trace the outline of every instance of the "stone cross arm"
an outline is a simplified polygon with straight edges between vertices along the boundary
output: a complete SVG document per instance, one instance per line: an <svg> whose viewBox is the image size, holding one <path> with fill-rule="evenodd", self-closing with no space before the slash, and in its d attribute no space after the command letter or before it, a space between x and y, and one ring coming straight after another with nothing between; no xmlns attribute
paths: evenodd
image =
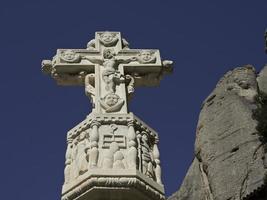
<svg viewBox="0 0 267 200"><path fill-rule="evenodd" d="M117 68L124 69L124 73L132 76L135 80L135 85L151 86L158 85L160 79L163 75L172 71L172 61L162 61L161 59L159 50L151 49L130 49L129 44L123 37L122 39L120 32L95 32L95 39L88 42L87 49L58 49L56 54L52 60L44 60L42 63L42 69L44 73L49 74L56 80L59 85L83 85L85 76L87 74L94 73L97 66L105 66L119 70ZM125 67L121 67L122 64Z"/></svg>
<svg viewBox="0 0 267 200"><path fill-rule="evenodd" d="M56 54L52 60L43 60L42 65L42 69L44 73L49 74L56 80L59 85L84 85L84 78L86 74L95 73L95 69L96 65L103 65L105 60L99 51L94 50L82 49L58 49ZM133 76L135 80L135 86L153 86L158 85L161 78L164 74L172 73L172 61L164 60L166 61L161 61L160 53L159 50L151 49L128 49L119 51L115 57L118 66L115 68L119 68L124 69L125 76L128 74Z"/></svg>
<svg viewBox="0 0 267 200"><path fill-rule="evenodd" d="M49 74L56 80L59 85L84 85L84 78L86 74L95 73L95 65L100 64L100 60L102 59L100 52L92 50L82 49L58 49L56 54L52 60L42 60L42 70L45 74ZM84 58L92 58L92 61L90 61Z"/></svg>

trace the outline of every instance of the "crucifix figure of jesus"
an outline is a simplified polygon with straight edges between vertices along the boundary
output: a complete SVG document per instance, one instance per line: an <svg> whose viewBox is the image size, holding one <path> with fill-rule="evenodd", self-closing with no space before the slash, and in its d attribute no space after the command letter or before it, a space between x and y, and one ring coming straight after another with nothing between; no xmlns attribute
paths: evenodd
<svg viewBox="0 0 267 200"><path fill-rule="evenodd" d="M162 61L160 55L159 50L153 49L129 49L129 45L127 41L121 37L120 32L96 32L95 38L88 43L86 49L58 49L56 54L52 60L44 60L42 63L42 69L44 73L49 74L56 80L59 85L84 85L86 95L90 97L93 107L93 112L98 113L117 113L119 114L128 113L128 102L136 86L155 86L159 84L160 80L163 75L172 71L172 61Z"/></svg>

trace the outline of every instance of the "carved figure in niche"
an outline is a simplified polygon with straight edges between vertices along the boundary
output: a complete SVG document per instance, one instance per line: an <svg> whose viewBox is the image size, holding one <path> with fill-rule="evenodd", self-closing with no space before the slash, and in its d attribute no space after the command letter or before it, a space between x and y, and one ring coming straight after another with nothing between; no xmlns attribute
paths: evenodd
<svg viewBox="0 0 267 200"><path fill-rule="evenodd" d="M159 158L160 156L158 148L158 138L155 138L155 142L153 148L153 155L155 166L154 170L155 172L155 178L157 182L157 183L162 184L161 177L161 173L160 160Z"/></svg>
<svg viewBox="0 0 267 200"><path fill-rule="evenodd" d="M92 109L94 110L95 106L95 75L93 74L87 74L85 77L84 81L85 83L85 92L86 96L90 97L92 105Z"/></svg>
<svg viewBox="0 0 267 200"><path fill-rule="evenodd" d="M155 63L156 61L156 57L154 52L147 50L142 50L137 57L137 61L142 64L144 64Z"/></svg>
<svg viewBox="0 0 267 200"><path fill-rule="evenodd" d="M153 166L152 153L150 147L148 143L148 138L147 134L143 134L141 139L142 143L141 142L142 154L142 172L149 177L153 179L154 179L155 175L154 173Z"/></svg>
<svg viewBox="0 0 267 200"><path fill-rule="evenodd" d="M87 156L85 152L86 144L86 134L85 131L81 132L79 136L78 137L77 150L76 159L76 163L78 170L78 175L81 175L87 171L88 169L87 170L88 163L86 159Z"/></svg>
<svg viewBox="0 0 267 200"><path fill-rule="evenodd" d="M116 153L119 149L119 146L115 141L110 144L110 148L104 153L104 156L102 166L105 169L114 167L113 166L114 161L114 157L115 151Z"/></svg>
<svg viewBox="0 0 267 200"><path fill-rule="evenodd" d="M115 33L107 32L105 32L101 34L100 37L100 41L103 45L107 47L114 46L115 46L119 39Z"/></svg>
<svg viewBox="0 0 267 200"><path fill-rule="evenodd" d="M105 97L100 99L100 104L103 109L108 113L111 112L115 112L119 111L122 107L124 103L124 100L120 98L117 94L113 93L108 93Z"/></svg>
<svg viewBox="0 0 267 200"><path fill-rule="evenodd" d="M78 63L82 60L81 59L80 55L76 53L72 50L66 50L62 52L60 56L61 60L65 61L63 62L72 63Z"/></svg>
<svg viewBox="0 0 267 200"><path fill-rule="evenodd" d="M71 165L73 160L72 157L72 138L68 138L67 141L67 145L68 143L65 157L66 158L65 163L64 175L65 179L65 184L69 183L69 182L71 179Z"/></svg>
<svg viewBox="0 0 267 200"><path fill-rule="evenodd" d="M119 64L128 63L129 63L138 59L135 57L134 57L127 59L120 59L116 58L115 54L114 49L110 48L106 48L103 52L103 58L89 57L83 56L82 59L85 59L91 61L89 62L97 63L103 66L104 68L103 72L102 73L102 78L105 83L106 83L106 87L105 89L109 92L115 92L116 86L119 83L124 81L124 77L121 74L117 69L118 69Z"/></svg>
<svg viewBox="0 0 267 200"><path fill-rule="evenodd" d="M72 172L71 177L76 178L79 176L79 171L77 163L77 150L78 138L76 137L73 142L72 154L71 156L73 159L72 168Z"/></svg>
<svg viewBox="0 0 267 200"><path fill-rule="evenodd" d="M116 151L114 155L114 159L113 168L116 169L125 169L125 162L123 153L120 151Z"/></svg>
<svg viewBox="0 0 267 200"><path fill-rule="evenodd" d="M85 141L85 150L86 158L88 165L88 169L90 166L90 156L91 152L90 152L92 148L90 141L90 137L89 130L88 128L86 131L85 129L85 138L86 136Z"/></svg>

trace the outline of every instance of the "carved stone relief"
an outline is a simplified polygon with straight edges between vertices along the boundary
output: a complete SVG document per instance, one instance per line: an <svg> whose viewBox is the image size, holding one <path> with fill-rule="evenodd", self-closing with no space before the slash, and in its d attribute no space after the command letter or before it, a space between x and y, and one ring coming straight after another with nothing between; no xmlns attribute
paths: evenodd
<svg viewBox="0 0 267 200"><path fill-rule="evenodd" d="M121 133L117 133L118 127L116 124L111 124L109 128L109 133L106 133L106 128L105 130L105 134L104 132L102 138L102 143L103 155L102 168L108 168L125 169L126 167L126 163L124 154L122 150L120 149L125 149L126 147L126 136Z"/></svg>
<svg viewBox="0 0 267 200"><path fill-rule="evenodd" d="M157 138L146 131L142 130L138 131L136 131L137 136L138 152L138 167L139 171L140 171L148 177L156 181L157 183L162 184L161 179L161 170L159 157L159 153L157 145Z"/></svg>
<svg viewBox="0 0 267 200"><path fill-rule="evenodd" d="M93 121L91 125L92 131L90 135L90 140L91 144L90 155L89 159L90 167L97 167L98 160L99 154L98 144L99 138L99 134L98 129L100 125L100 123L96 121Z"/></svg>
<svg viewBox="0 0 267 200"><path fill-rule="evenodd" d="M95 46L96 41L97 40L94 39L90 40L87 44L87 49L90 50L96 50L96 44ZM122 48L125 49L129 49L129 45L128 41L124 38L123 37L121 41L122 43ZM116 43L113 45L104 45L104 46L108 47L117 45L116 44L117 42L113 42ZM106 35L105 37L107 37ZM101 43L103 44L103 42Z"/></svg>
<svg viewBox="0 0 267 200"><path fill-rule="evenodd" d="M107 133L106 130L103 134L102 143L102 148L105 149L109 149L111 144L111 143L116 142L119 148L126 148L126 142L125 135L119 132L121 131L116 124L112 124L109 126L109 130Z"/></svg>
<svg viewBox="0 0 267 200"><path fill-rule="evenodd" d="M68 138L67 141L67 148L65 158L65 168L64 172L65 180L65 184L69 183L71 180L71 175L72 171L71 166L73 160L72 155L72 140L73 142L72 138Z"/></svg>
<svg viewBox="0 0 267 200"><path fill-rule="evenodd" d="M76 53L72 50L67 50L63 51L60 55L60 57L61 61L69 63L78 63L82 60L81 59L80 55Z"/></svg>
<svg viewBox="0 0 267 200"><path fill-rule="evenodd" d="M88 162L90 145L89 140L89 135L87 131L82 131L82 132L76 135L70 135L67 140L68 146L67 144L66 158L64 176L65 174L65 182L66 184L70 182L70 180L75 179L79 176L83 174L87 171L88 171Z"/></svg>
<svg viewBox="0 0 267 200"><path fill-rule="evenodd" d="M124 100L122 99L116 94L112 92L110 93L108 93L105 97L100 99L100 103L102 108L108 113L112 112L116 112L120 111L120 110L122 107L124 103Z"/></svg>
<svg viewBox="0 0 267 200"><path fill-rule="evenodd" d="M76 147L77 149L76 159L76 163L78 170L78 174L81 175L87 171L88 165L88 161L86 159L87 156L85 152L86 145L87 145L85 132L84 131L79 135L78 139L78 143Z"/></svg>
<svg viewBox="0 0 267 200"><path fill-rule="evenodd" d="M105 32L101 34L100 37L100 42L106 47L115 46L117 43L119 39L117 35L114 33L109 32Z"/></svg>
<svg viewBox="0 0 267 200"><path fill-rule="evenodd" d="M156 58L155 53L149 50L142 50L137 57L138 62L142 64L154 63L156 62Z"/></svg>
<svg viewBox="0 0 267 200"><path fill-rule="evenodd" d="M109 168L120 169L124 169L126 168L125 165L126 164L124 156L122 152L119 147L119 144L115 141L114 141L110 143L109 149L105 150L104 153L103 159L102 168L106 169Z"/></svg>
<svg viewBox="0 0 267 200"><path fill-rule="evenodd" d="M137 150L136 145L137 147L136 138L136 133L134 127L134 123L133 121L129 121L128 124L128 132L127 136L128 144L127 161L129 168L136 169L137 167L136 162L137 164Z"/></svg>

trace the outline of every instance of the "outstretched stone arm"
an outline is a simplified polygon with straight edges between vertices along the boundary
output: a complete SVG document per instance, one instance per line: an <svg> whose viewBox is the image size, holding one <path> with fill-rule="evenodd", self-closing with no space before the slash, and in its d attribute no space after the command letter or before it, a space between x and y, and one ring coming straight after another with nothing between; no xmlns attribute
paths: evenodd
<svg viewBox="0 0 267 200"><path fill-rule="evenodd" d="M96 63L102 65L104 63L104 59L95 57L82 56L80 57L84 60L87 60L93 63Z"/></svg>
<svg viewBox="0 0 267 200"><path fill-rule="evenodd" d="M117 64L127 64L131 62L137 61L139 59L136 57L131 57L127 59L116 59Z"/></svg>

